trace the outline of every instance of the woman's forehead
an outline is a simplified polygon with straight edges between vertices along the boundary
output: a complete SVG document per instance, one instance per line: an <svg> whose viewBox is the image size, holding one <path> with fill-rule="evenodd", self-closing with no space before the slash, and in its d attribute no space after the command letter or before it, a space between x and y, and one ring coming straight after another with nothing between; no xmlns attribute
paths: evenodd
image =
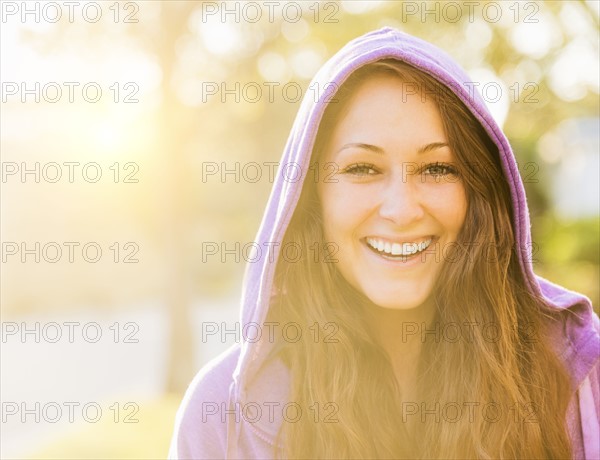
<svg viewBox="0 0 600 460"><path fill-rule="evenodd" d="M441 116L436 104L431 100L421 98L418 94L406 95L403 81L398 78L377 76L367 79L357 87L328 134L330 138L330 146L340 148L342 144L355 143L369 144L382 147L386 144L399 142L411 144L419 144L435 142L445 142L446 137Z"/></svg>

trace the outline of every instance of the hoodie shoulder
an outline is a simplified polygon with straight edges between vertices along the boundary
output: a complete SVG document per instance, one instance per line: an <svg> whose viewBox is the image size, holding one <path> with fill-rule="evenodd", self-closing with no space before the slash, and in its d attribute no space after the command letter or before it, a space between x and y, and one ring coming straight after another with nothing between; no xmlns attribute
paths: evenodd
<svg viewBox="0 0 600 460"><path fill-rule="evenodd" d="M594 311L590 299L583 295L565 288L536 275L537 282L541 293L544 298L551 307L553 312L559 319L558 323L551 334L551 343L570 373L574 388L578 388L592 370L600 361L600 335L598 327L599 321L597 315Z"/></svg>
<svg viewBox="0 0 600 460"><path fill-rule="evenodd" d="M240 345L236 344L206 364L196 375L188 387L176 415L175 426L171 441L168 458L172 460L179 459L212 459L225 457L227 445L227 425L220 417L228 406L230 385L234 381L232 376L240 354Z"/></svg>

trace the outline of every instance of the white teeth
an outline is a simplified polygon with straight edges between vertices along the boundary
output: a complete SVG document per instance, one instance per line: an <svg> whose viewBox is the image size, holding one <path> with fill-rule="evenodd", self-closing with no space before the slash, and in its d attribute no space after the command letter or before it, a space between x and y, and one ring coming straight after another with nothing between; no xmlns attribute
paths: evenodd
<svg viewBox="0 0 600 460"><path fill-rule="evenodd" d="M413 255L418 252L424 251L432 242L432 238L420 242L402 243L391 243L382 239L368 238L366 240L369 246L380 252L395 256L408 256Z"/></svg>

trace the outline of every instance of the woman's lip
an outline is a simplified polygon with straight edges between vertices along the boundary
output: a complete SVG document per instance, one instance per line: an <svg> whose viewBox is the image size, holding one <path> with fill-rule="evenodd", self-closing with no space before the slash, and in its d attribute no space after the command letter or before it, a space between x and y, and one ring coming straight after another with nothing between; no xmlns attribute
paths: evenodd
<svg viewBox="0 0 600 460"><path fill-rule="evenodd" d="M369 239L381 240L387 243L393 244L395 243L400 244L404 244L406 243L411 244L415 243L419 244L430 239L435 242L436 236L432 235L419 236L413 237L405 237L401 238L381 236L370 235L360 239L366 244L366 240Z"/></svg>
<svg viewBox="0 0 600 460"><path fill-rule="evenodd" d="M425 255L428 251L426 250L440 238L432 235L423 240L418 241L426 241L431 237L431 242L428 246L428 248L424 250L408 256L395 256L383 254L368 244L365 239L360 239L370 254L378 258L380 261L397 265L406 266L411 266L419 262L420 258L424 263L426 260Z"/></svg>

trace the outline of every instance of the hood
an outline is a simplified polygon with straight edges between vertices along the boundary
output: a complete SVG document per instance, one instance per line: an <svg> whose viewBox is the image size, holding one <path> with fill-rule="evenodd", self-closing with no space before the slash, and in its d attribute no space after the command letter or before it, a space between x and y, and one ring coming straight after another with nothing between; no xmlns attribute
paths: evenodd
<svg viewBox="0 0 600 460"><path fill-rule="evenodd" d="M498 148L505 177L510 187L514 212L513 225L516 241L520 247L519 262L529 289L533 292L546 298L550 306L564 317L553 341L570 370L576 389L597 361L600 339L593 325L593 312L590 300L584 296L553 284L535 275L532 268L531 239L529 213L523 185L512 150L504 134L492 117L479 93L474 94L467 83L472 79L444 52L427 42L394 29L386 27L361 36L348 43L323 66L310 83L326 89L326 84L334 83L338 88L353 71L364 65L386 58L401 60L426 72L454 91L481 124ZM255 243L270 249L259 260L248 264L244 280L241 317L242 324L255 323L262 324L265 320L271 298L272 287L280 245L274 243L281 243L301 193L304 176L295 182L285 180L280 168L290 163L296 163L304 174L308 170L312 149L319 124L327 104L328 92L324 90L320 100L315 101L312 92L303 99L283 153L281 163ZM230 391L230 401L242 401L246 399L247 384L254 378L266 354L266 344L246 342L242 344Z"/></svg>

